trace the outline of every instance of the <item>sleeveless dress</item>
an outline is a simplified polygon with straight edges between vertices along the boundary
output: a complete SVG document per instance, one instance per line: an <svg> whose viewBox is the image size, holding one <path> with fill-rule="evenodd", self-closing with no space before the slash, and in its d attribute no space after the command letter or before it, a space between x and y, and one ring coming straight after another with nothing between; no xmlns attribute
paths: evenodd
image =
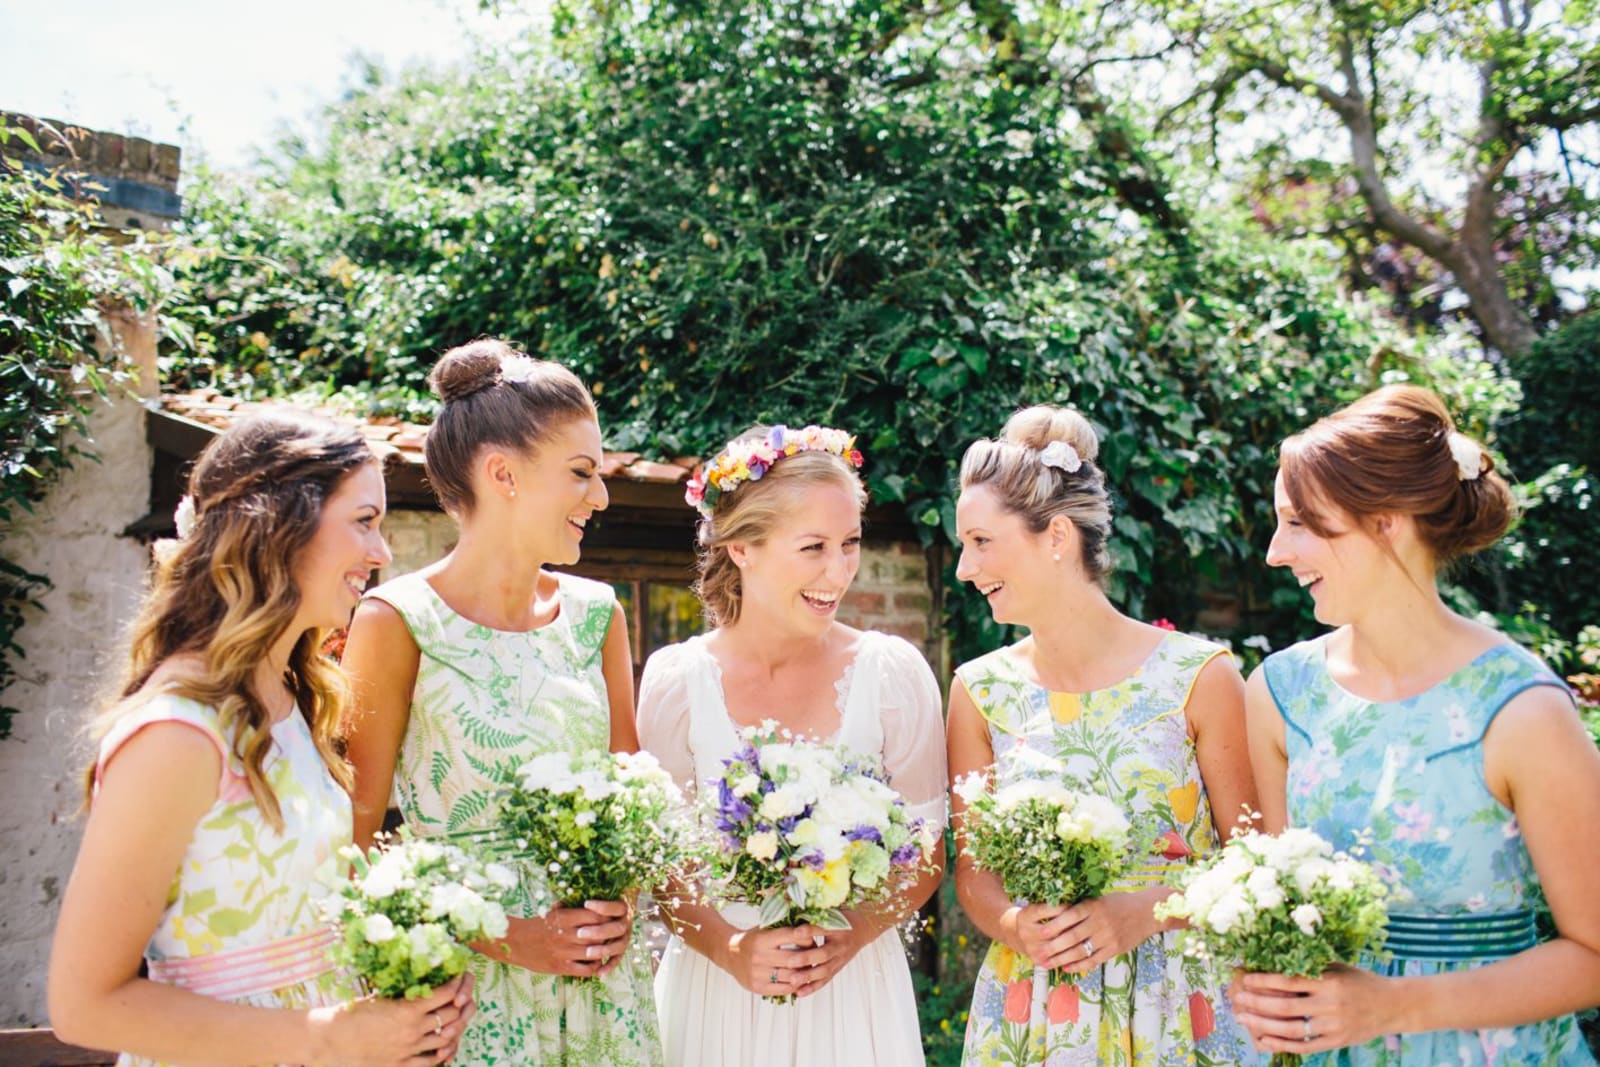
<svg viewBox="0 0 1600 1067"><path fill-rule="evenodd" d="M1030 681L1009 649L997 650L959 667L955 674L986 721L999 784L1033 778L1054 778L1073 789L1098 793L1121 804L1135 827L1154 825L1163 852L1122 879L1111 891L1146 889L1219 844L1193 741L1188 736L1186 705L1199 671L1225 649L1187 635L1168 632L1145 662L1129 677L1109 688L1082 694L1049 691ZM1170 930L1068 983L1051 985L1049 972L1000 942L991 943L977 980L965 1038L963 1064L1136 1067L1254 1063L1258 1061L1222 990L1227 978L1215 979L1206 964L1183 956Z"/></svg>
<svg viewBox="0 0 1600 1067"><path fill-rule="evenodd" d="M735 978L676 937L670 939L655 982L668 1064L679 1067L920 1067L924 1062L915 998L905 953L897 932L891 929L863 949L816 994L784 1006L748 992ZM875 632L863 632L856 658L836 684L840 726L832 740L862 754L881 759L891 785L903 796L912 814L944 825L946 775L939 690L929 667L909 641ZM719 775L740 742L726 708L720 668L701 635L657 651L648 660L641 683L639 716L642 743L685 788ZM758 925L754 906L735 904L722 907L721 916L740 929Z"/></svg>
<svg viewBox="0 0 1600 1067"><path fill-rule="evenodd" d="M303 1009L342 1003L353 991L326 957L334 936L317 914L311 891L339 874L338 850L351 842L352 827L350 799L330 774L301 715L294 712L272 727L273 743L262 768L277 797L284 826L281 832L272 828L251 795L241 762L232 755L214 708L170 694L159 694L119 719L99 744L96 777L126 740L151 723L176 722L199 731L215 745L223 762L218 798L197 824L168 894L166 906L144 953L152 979L230 1002L268 1008ZM155 1067L158 1061L124 1054L117 1061L124 1067Z"/></svg>
<svg viewBox="0 0 1600 1067"><path fill-rule="evenodd" d="M438 837L490 828L495 795L527 760L546 753L610 749L610 713L602 667L602 649L617 601L609 585L559 573L560 609L554 621L534 631L498 631L456 615L419 573L396 578L367 594L392 606L404 619L421 655L394 780L398 804L410 829L419 837ZM592 993L555 977L475 955L472 966L478 1010L452 1062L463 1067L547 1067L551 1065L637 1067L661 1063L648 959L636 944L623 963L603 980L603 992ZM527 881L507 904L508 915L524 919L534 914Z"/></svg>
<svg viewBox="0 0 1600 1067"><path fill-rule="evenodd" d="M1263 666L1266 682L1286 725L1288 822L1317 831L1340 849L1351 849L1363 831L1370 832L1366 853L1392 888L1405 894L1390 903L1389 961L1365 961L1368 968L1385 975L1429 975L1470 968L1520 952L1536 944L1533 909L1542 899L1538 879L1515 818L1489 791L1484 779L1482 740L1499 709L1528 687L1564 685L1543 663L1517 645L1495 645L1427 692L1402 701L1373 702L1344 691L1326 670L1327 634L1269 656ZM1512 1028L1397 1035L1307 1058L1307 1064L1398 1065L1594 1065L1573 1015Z"/></svg>

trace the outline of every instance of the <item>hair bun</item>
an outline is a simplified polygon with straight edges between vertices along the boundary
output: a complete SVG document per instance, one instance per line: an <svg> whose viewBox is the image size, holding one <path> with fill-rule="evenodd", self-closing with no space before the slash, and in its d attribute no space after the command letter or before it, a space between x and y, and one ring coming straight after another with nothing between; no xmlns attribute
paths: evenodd
<svg viewBox="0 0 1600 1067"><path fill-rule="evenodd" d="M1016 412L1008 420L1002 432L1002 440L1036 450L1041 450L1051 443L1058 441L1071 446L1085 462L1093 462L1097 459L1099 442L1095 431L1084 416L1072 409L1051 405L1036 405Z"/></svg>
<svg viewBox="0 0 1600 1067"><path fill-rule="evenodd" d="M429 376L429 382L437 396L444 402L458 401L500 382L503 360L521 355L504 341L493 339L480 339L450 350L435 366Z"/></svg>

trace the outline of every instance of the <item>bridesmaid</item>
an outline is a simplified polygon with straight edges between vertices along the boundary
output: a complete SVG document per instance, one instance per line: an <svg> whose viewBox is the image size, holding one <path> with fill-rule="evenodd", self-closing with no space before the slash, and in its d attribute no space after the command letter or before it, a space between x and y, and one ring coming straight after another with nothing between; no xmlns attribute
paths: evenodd
<svg viewBox="0 0 1600 1067"><path fill-rule="evenodd" d="M346 624L370 572L392 558L379 530L386 506L382 470L360 433L311 417L273 413L242 422L209 444L195 465L179 518L179 542L161 562L137 620L119 700L99 719L99 755L88 773L89 818L55 931L48 990L51 1021L61 1039L90 1048L123 1050L121 1065L306 1063L414 1067L448 1059L471 1011L467 978L416 1001L355 1000L325 957L331 939L308 895L320 879L337 877L337 851L350 842L349 769L336 753L332 735L345 694L343 677L319 652L327 630ZM138 974L142 953L150 977Z"/></svg>
<svg viewBox="0 0 1600 1067"><path fill-rule="evenodd" d="M1600 905L1594 856L1584 836L1600 823L1600 759L1563 684L1542 662L1495 631L1454 613L1435 584L1441 567L1496 542L1512 521L1512 493L1479 443L1458 432L1437 395L1415 386L1391 386L1377 391L1283 442L1275 492L1278 521L1267 562L1289 568L1314 601L1316 618L1334 630L1269 657L1247 686L1252 750L1268 830L1305 825L1347 849L1370 830L1369 855L1403 892L1391 907L1389 960L1362 968L1338 968L1319 980L1248 974L1235 986L1233 1001L1260 1050L1331 1055L1313 1060L1359 1065L1593 1064L1572 1012L1600 1004ZM1534 917L1546 900L1558 932L1541 944Z"/></svg>
<svg viewBox="0 0 1600 1067"><path fill-rule="evenodd" d="M639 717L643 743L685 787L718 775L741 745L737 730L770 719L799 735L830 740L880 764L914 815L943 826L945 777L938 686L921 653L903 638L844 626L835 615L860 566L861 514L867 497L855 470L862 460L847 433L831 429L774 427L737 438L708 468L705 482L691 484L690 501L701 509L699 593L715 629L652 654L642 678ZM904 950L895 928L930 897L943 871L936 866L886 906L849 912L850 929L759 929L755 907L681 903L668 910L673 932L657 980L668 1063L673 1067L918 1067L924 1063L914 992ZM790 1005L766 998L793 994Z"/></svg>
<svg viewBox="0 0 1600 1067"><path fill-rule="evenodd" d="M627 625L610 586L544 568L577 562L586 522L609 501L601 478L602 442L593 401L578 379L557 364L534 360L499 341L479 340L446 353L430 378L444 404L424 443L428 479L459 528L459 542L443 560L372 590L356 612L343 659L356 690L347 749L355 769L355 834L363 844L379 830L393 788L407 823L421 837L484 830L493 816L493 796L529 758L552 752L637 749ZM456 1061L471 1067L604 1063L626 1067L660 1063L648 959L631 947L632 913L627 902L595 901L535 917L525 897L505 943L475 961L480 1010L463 1039ZM558 976L603 978L599 993Z"/></svg>
<svg viewBox="0 0 1600 1067"><path fill-rule="evenodd" d="M993 939L974 990L963 1063L1021 1065L1232 1064L1250 1059L1248 1043L1205 965L1180 955L1172 925L1154 919L1152 909L1172 892L1161 881L1192 857L1219 847L1213 812L1226 828L1255 798L1248 761L1240 676L1221 646L1131 620L1112 606L1103 589L1111 514L1093 430L1078 412L1040 405L1012 415L999 439L973 443L962 460L957 522L962 549L956 575L984 595L997 622L1027 627L1027 638L958 667L950 696L948 743L952 780L975 771L989 771L1002 783L1042 776L1123 804L1131 822L1159 830L1162 851L1103 897L1067 907L1011 901L994 875L978 870L962 849L956 868L957 893L974 924ZM958 843L965 844L959 795L953 803ZM1073 981L1051 982L1056 967L1073 974Z"/></svg>

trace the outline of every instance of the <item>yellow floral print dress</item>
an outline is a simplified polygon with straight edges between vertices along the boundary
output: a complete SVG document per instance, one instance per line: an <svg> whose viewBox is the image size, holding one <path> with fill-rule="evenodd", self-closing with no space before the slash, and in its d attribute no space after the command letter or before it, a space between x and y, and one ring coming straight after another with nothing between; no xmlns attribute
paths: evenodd
<svg viewBox="0 0 1600 1067"><path fill-rule="evenodd" d="M1139 670L1111 688L1080 694L1048 691L1026 679L1010 649L1001 649L959 667L956 676L987 723L998 783L1052 777L1072 789L1099 793L1121 804L1137 828L1151 830L1160 852L1116 887L1127 891L1145 888L1219 843L1184 711L1200 669L1226 650L1197 638L1169 632ZM1181 955L1168 931L1071 982L1051 982L1049 972L1001 943L991 944L977 980L965 1041L963 1064L1064 1067L1171 1067L1255 1063L1246 1034L1233 1018L1222 988L1203 964Z"/></svg>

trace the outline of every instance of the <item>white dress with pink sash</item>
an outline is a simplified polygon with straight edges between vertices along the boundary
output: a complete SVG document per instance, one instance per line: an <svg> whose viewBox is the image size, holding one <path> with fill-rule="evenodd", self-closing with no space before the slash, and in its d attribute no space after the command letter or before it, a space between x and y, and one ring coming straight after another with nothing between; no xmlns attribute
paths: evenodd
<svg viewBox="0 0 1600 1067"><path fill-rule="evenodd" d="M316 914L312 892L336 870L338 850L352 840L349 797L330 775L300 714L291 714L272 728L273 743L263 770L277 797L285 828L274 831L251 796L240 763L221 734L216 710L190 700L163 693L120 719L101 742L97 765L102 768L119 747L142 728L157 722L177 722L201 732L215 744L223 760L218 799L197 824L168 894L166 907L145 951L151 978L223 1000L265 1007L304 1008L337 1003L349 998L348 986L326 958L332 935ZM155 1065L156 1061L124 1054L119 1065Z"/></svg>

